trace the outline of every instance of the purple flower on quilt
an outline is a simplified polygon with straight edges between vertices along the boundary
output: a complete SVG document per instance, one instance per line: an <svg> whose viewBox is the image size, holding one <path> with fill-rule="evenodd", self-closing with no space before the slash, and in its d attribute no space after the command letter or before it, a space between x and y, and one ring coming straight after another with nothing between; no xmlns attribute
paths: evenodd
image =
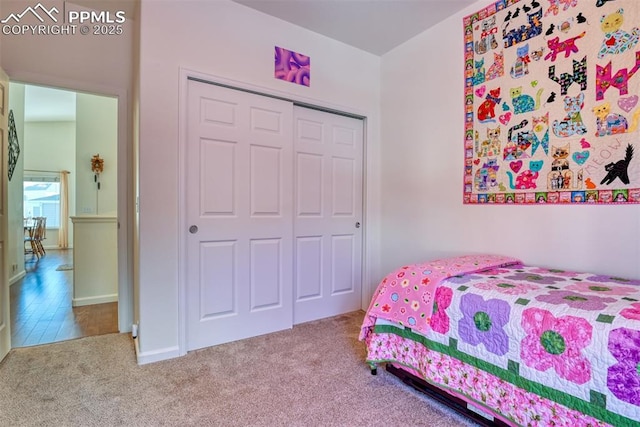
<svg viewBox="0 0 640 427"><path fill-rule="evenodd" d="M530 272L518 272L510 276L506 276L503 278L507 279L519 281L526 281L543 285L552 285L558 282L561 282L566 280L565 278L552 276L548 275L542 275Z"/></svg>
<svg viewBox="0 0 640 427"><path fill-rule="evenodd" d="M572 290L580 292L588 292L611 295L624 296L640 292L638 289L630 286L621 286L608 283L581 282L577 282L563 288L568 290Z"/></svg>
<svg viewBox="0 0 640 427"><path fill-rule="evenodd" d="M593 311L605 309L609 303L613 303L617 301L617 299L608 297L603 297L592 295L586 295L564 290L551 290L548 294L535 297L537 300L557 305L566 304L573 308Z"/></svg>
<svg viewBox="0 0 640 427"><path fill-rule="evenodd" d="M511 295L519 295L528 293L531 290L536 290L540 287L531 284L498 279L492 279L485 282L475 283L474 287L485 290L494 290L504 294Z"/></svg>
<svg viewBox="0 0 640 427"><path fill-rule="evenodd" d="M607 386L615 396L621 400L635 405L640 406L640 331L624 328L619 328L611 331L609 335L608 348L611 354L617 359L618 363L608 368Z"/></svg>
<svg viewBox="0 0 640 427"><path fill-rule="evenodd" d="M588 359L582 355L582 350L591 343L592 333L592 327L586 319L573 316L565 316L557 318L547 310L535 308L530 308L523 311L521 324L526 334L521 343L520 357L528 366L543 372L553 368L560 377L578 384L585 384L591 377L591 365Z"/></svg>
<svg viewBox="0 0 640 427"><path fill-rule="evenodd" d="M460 301L460 306L463 316L458 325L460 337L466 342L475 346L483 342L487 350L495 354L502 355L506 354L509 348L509 340L507 335L503 328L509 320L510 314L510 307L507 302L497 299L491 299L486 301L479 295L471 293L464 294Z"/></svg>
<svg viewBox="0 0 640 427"><path fill-rule="evenodd" d="M449 330L450 324L450 320L445 310L449 307L452 301L453 293L452 289L447 287L437 287L435 294L432 317L430 319L430 325L433 330L441 334L446 334Z"/></svg>
<svg viewBox="0 0 640 427"><path fill-rule="evenodd" d="M620 284L640 286L640 280L627 279L623 278L609 276L603 275L595 275L586 278L586 280L597 282L612 282Z"/></svg>
<svg viewBox="0 0 640 427"><path fill-rule="evenodd" d="M468 275L453 276L447 279L447 281L456 284L463 284L468 282L474 279L478 279L481 277L473 274L470 274Z"/></svg>

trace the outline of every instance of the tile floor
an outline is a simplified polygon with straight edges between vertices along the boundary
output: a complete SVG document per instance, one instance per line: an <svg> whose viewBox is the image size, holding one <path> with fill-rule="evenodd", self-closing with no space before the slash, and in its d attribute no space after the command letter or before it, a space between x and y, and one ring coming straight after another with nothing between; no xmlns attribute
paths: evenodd
<svg viewBox="0 0 640 427"><path fill-rule="evenodd" d="M12 347L24 347L61 341L88 336L118 332L117 302L111 303L72 307L73 279L73 270L57 271L57 267L63 264L73 264L73 250L47 250L46 255L39 259L26 254L26 276L10 286Z"/></svg>

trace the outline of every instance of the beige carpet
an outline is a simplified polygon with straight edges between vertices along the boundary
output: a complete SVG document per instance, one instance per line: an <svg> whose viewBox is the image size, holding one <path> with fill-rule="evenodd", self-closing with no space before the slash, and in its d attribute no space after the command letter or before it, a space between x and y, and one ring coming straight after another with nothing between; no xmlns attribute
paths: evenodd
<svg viewBox="0 0 640 427"><path fill-rule="evenodd" d="M35 347L14 349L0 365L0 426L367 426L474 426L446 408L414 391L383 370L373 377L364 361L364 345L356 339L364 312L357 312L297 326L290 330L192 352L182 358L141 366L136 364L132 340L128 334L112 334Z"/></svg>

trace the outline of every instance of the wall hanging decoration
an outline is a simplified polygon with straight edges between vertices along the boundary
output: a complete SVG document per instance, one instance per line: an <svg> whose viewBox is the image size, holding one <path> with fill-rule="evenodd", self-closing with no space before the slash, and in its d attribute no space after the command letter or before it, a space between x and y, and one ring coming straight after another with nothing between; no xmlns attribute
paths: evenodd
<svg viewBox="0 0 640 427"><path fill-rule="evenodd" d="M94 180L97 184L97 189L99 190L101 186L100 185L100 174L103 172L104 168L104 160L99 156L101 155L97 154L92 157L91 162L91 168L94 174Z"/></svg>
<svg viewBox="0 0 640 427"><path fill-rule="evenodd" d="M275 78L309 87L310 85L310 57L299 53L295 52L276 46L275 49L275 65L274 74Z"/></svg>
<svg viewBox="0 0 640 427"><path fill-rule="evenodd" d="M14 111L10 110L8 120L8 177L9 181L11 180L20 154L20 148L16 128L13 112Z"/></svg>
<svg viewBox="0 0 640 427"><path fill-rule="evenodd" d="M640 9L638 0L500 0L464 19L465 55L465 138L464 203L590 203L597 204L620 203L640 203L640 44Z"/></svg>

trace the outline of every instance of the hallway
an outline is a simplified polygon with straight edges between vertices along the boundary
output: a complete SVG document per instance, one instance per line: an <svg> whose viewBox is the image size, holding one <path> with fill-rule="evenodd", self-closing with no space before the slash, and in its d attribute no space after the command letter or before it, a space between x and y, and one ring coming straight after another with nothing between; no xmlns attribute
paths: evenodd
<svg viewBox="0 0 640 427"><path fill-rule="evenodd" d="M118 315L117 302L76 307L72 307L73 281L73 270L56 270L60 265L73 263L73 250L54 250L48 249L45 256L39 259L26 256L26 276L10 286L12 347L23 347L62 341L89 336L118 332Z"/></svg>

